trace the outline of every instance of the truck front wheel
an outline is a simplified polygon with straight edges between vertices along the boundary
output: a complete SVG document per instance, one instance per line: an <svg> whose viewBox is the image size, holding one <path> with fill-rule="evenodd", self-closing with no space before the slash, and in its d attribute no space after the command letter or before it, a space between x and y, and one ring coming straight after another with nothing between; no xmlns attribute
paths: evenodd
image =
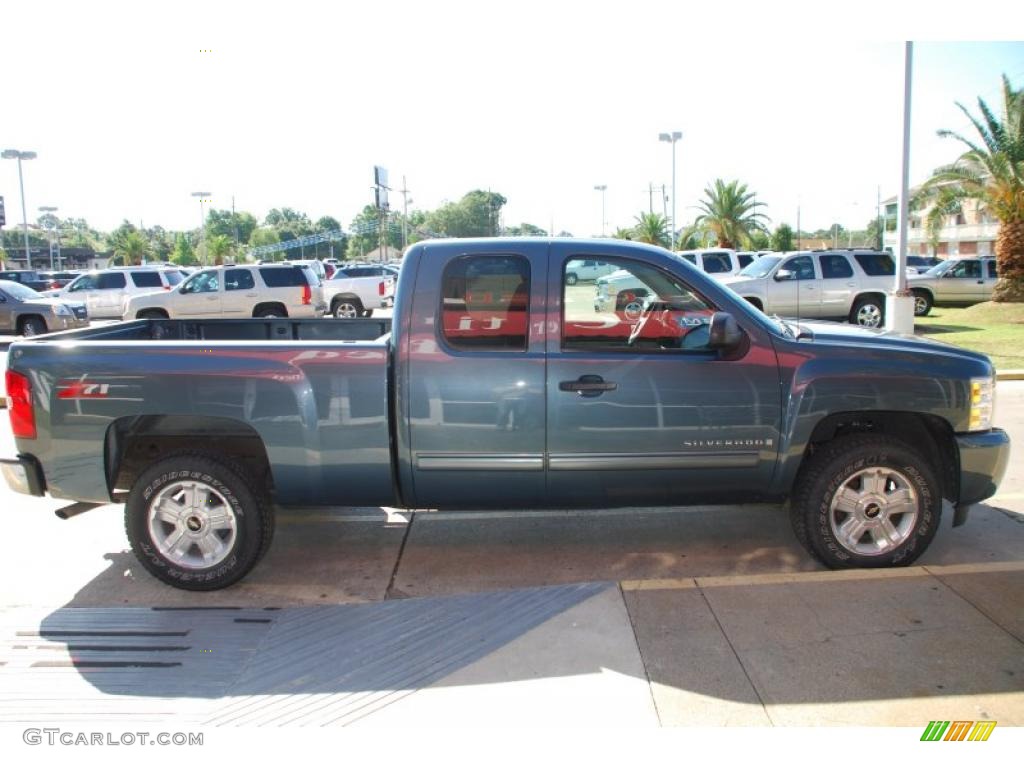
<svg viewBox="0 0 1024 768"><path fill-rule="evenodd" d="M157 461L140 475L130 491L125 510L125 528L134 553L142 565L157 578L172 586L186 590L205 591L226 587L242 579L266 553L273 535L273 515L265 497L243 468L229 460L197 453L184 453Z"/></svg>
<svg viewBox="0 0 1024 768"><path fill-rule="evenodd" d="M888 567L909 565L923 553L935 535L941 514L941 492L934 471L925 459L904 442L883 435L854 434L841 437L820 447L807 460L801 471L791 503L791 519L796 536L812 556L830 568Z"/></svg>

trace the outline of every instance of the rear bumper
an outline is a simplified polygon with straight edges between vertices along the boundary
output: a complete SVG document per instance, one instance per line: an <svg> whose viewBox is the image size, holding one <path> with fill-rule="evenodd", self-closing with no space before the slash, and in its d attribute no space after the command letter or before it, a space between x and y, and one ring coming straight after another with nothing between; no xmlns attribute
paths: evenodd
<svg viewBox="0 0 1024 768"><path fill-rule="evenodd" d="M15 459L0 459L0 472L10 488L16 492L28 495L44 496L46 485L42 469L37 460L31 456L23 455Z"/></svg>
<svg viewBox="0 0 1024 768"><path fill-rule="evenodd" d="M1008 436L1002 429L993 429L986 432L964 434L956 436L960 459L960 491L958 505L964 506L981 501L994 495L1006 471L1010 452L1010 441Z"/></svg>

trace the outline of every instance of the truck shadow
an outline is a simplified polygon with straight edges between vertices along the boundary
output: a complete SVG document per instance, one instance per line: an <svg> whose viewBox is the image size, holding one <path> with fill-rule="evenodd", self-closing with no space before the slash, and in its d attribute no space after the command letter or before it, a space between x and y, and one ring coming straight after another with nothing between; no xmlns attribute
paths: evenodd
<svg viewBox="0 0 1024 768"><path fill-rule="evenodd" d="M451 688L472 696L475 686L617 673L653 690L761 711L766 705L863 702L939 695L947 697L1024 692L1023 613L1012 596L1024 594L1024 526L1020 515L984 506L967 527L942 530L922 563L950 573L939 577L916 568L899 578L891 571L834 580L793 544L783 509L676 511L583 515L568 512L520 520L482 514L415 519L410 530L376 525L382 544L366 532L354 555L370 566L376 586L347 604L302 605L284 585L308 583L317 597L325 576L315 559L332 553L324 525L336 535L368 523L299 522L282 526L274 546L281 548L238 587L212 594L183 593L124 573L138 571L130 553L109 554L110 565L63 607L41 618L8 613L9 643L21 657L19 691L42 693L47 704L84 718L188 716L207 724L346 724L377 716L423 688ZM391 552L405 538L401 560L377 575L377 548ZM144 604L123 605L134 589L148 597ZM972 663L966 667L957 648L971 647ZM662 723L673 722L672 708L660 705ZM836 685L837 663L847 683Z"/></svg>

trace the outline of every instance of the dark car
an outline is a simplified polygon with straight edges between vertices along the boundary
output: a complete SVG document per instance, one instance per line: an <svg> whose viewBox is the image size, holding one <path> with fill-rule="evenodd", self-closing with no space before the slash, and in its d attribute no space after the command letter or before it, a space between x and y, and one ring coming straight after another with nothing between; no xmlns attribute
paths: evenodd
<svg viewBox="0 0 1024 768"><path fill-rule="evenodd" d="M941 263L941 260L935 257L919 256L908 256L906 260L907 271L915 273L922 274Z"/></svg>
<svg viewBox="0 0 1024 768"><path fill-rule="evenodd" d="M39 273L39 278L46 283L46 290L53 290L62 288L78 277L82 273L70 271L49 271Z"/></svg>
<svg viewBox="0 0 1024 768"><path fill-rule="evenodd" d="M12 270L0 271L0 280L5 280L20 283L37 291L41 291L48 290L50 286L47 283L36 270L24 269L26 270Z"/></svg>

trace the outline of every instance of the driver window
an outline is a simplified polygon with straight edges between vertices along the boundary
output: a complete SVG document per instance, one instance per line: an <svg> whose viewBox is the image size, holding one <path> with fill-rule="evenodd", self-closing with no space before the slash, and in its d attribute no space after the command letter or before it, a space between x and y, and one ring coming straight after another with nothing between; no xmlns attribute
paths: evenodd
<svg viewBox="0 0 1024 768"><path fill-rule="evenodd" d="M84 275L68 286L67 290L69 293L74 292L92 290L96 288L96 275Z"/></svg>
<svg viewBox="0 0 1024 768"><path fill-rule="evenodd" d="M656 352L669 351L708 351L710 319L715 310L710 303L694 292L678 278L650 265L626 259L603 259L612 271L591 283L566 284L565 275L581 267L583 259L571 259L563 266L563 315L561 347L565 350Z"/></svg>
<svg viewBox="0 0 1024 768"><path fill-rule="evenodd" d="M950 271L950 275L957 278L981 278L980 262L973 260L966 260L958 263Z"/></svg>
<svg viewBox="0 0 1024 768"><path fill-rule="evenodd" d="M194 276L182 286L181 293L185 294L198 293L214 292L218 291L219 287L218 272L202 272Z"/></svg>
<svg viewBox="0 0 1024 768"><path fill-rule="evenodd" d="M799 280L811 280L815 279L813 264L810 256L800 256L790 260L783 265L782 269L788 270L792 272L794 276L792 279Z"/></svg>

